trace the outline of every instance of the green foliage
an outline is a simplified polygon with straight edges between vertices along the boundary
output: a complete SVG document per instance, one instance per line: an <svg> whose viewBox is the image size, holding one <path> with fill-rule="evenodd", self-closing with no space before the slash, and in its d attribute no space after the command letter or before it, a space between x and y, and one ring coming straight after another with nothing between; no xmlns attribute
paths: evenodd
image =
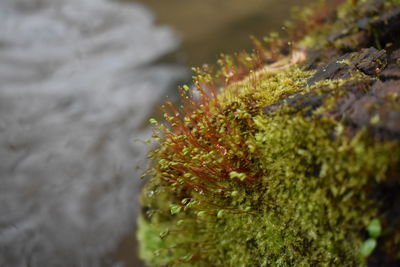
<svg viewBox="0 0 400 267"><path fill-rule="evenodd" d="M317 118L324 110L317 110L313 116L304 117L302 110L295 112L285 104L272 114L266 115L260 112L260 108L272 103L289 92L299 91L300 87L282 90L278 84L289 84L282 77L301 77L298 69L292 68L281 73L280 83L275 83L276 75L265 75L257 88L248 91L248 84L241 84L242 88L220 102L221 109L202 117L197 117L192 123L202 124L204 128L193 126L178 135L167 135L153 156L158 162L152 173L152 183L144 192L157 192L149 197L144 194L143 205L155 211L148 219L160 229L169 229L169 235L162 240L167 244L163 256L171 265L185 263L202 266L301 266L364 265L366 258L376 247L376 239L380 234L380 222L376 219L379 200L369 197L373 187L385 180L387 169L399 161L400 147L398 142L377 142L363 129L352 138L345 136L342 123L327 118ZM321 82L306 91L317 91L328 85L339 93L344 82ZM360 230L366 226L371 238L364 242ZM292 84L301 84L305 82L304 78ZM207 114L205 110L197 110L198 114ZM219 134L223 128L229 135ZM309 73L303 72L305 78Z"/></svg>
<svg viewBox="0 0 400 267"><path fill-rule="evenodd" d="M367 228L368 233L371 238L375 238L375 239L379 237L380 236L382 231L381 226L379 219L374 218L369 224Z"/></svg>
<svg viewBox="0 0 400 267"><path fill-rule="evenodd" d="M157 229L157 225L146 222L143 218L139 218L138 223L138 227L141 229L138 233L138 240L141 244L139 254L141 258L151 260L150 262L155 265L160 266L164 265L168 262L168 258L159 257L159 252L165 249L165 244L159 235L159 231Z"/></svg>
<svg viewBox="0 0 400 267"><path fill-rule="evenodd" d="M364 257L368 257L373 251L376 247L377 245L377 241L373 238L369 238L371 239L366 240L363 244L360 249L360 254Z"/></svg>
<svg viewBox="0 0 400 267"><path fill-rule="evenodd" d="M389 179L387 173L392 167L400 165L400 141L378 141L370 135L367 128L360 128L352 135L347 134L344 123L326 115L340 97L346 94L346 82L366 80L366 75L355 73L348 80L322 81L310 87L304 86L311 72L303 70L287 58L263 50L257 40L255 54L240 54L235 57L222 56L219 62L220 70L213 72L209 66L195 69L194 91L187 86L180 88L183 105L178 107L167 102L164 106L166 125L150 120L157 127L153 137L161 143L150 155L154 163L147 173L150 178L142 193L142 206L146 211L139 220L139 239L141 246L141 256L148 264L157 266L365 266L368 257L379 244L377 239L384 236L389 247L400 246L400 232L394 228L382 229L379 211L381 199L373 194L375 189ZM308 105L296 108L283 104L277 105L273 112L262 112L266 107L297 93L325 94L327 90L331 92L321 107L310 113ZM276 35L267 37L270 48L281 45ZM260 57L278 60L274 64L265 66L260 65ZM372 119L371 124L379 122L379 117ZM310 10L303 19L313 14ZM367 230L369 237L362 233Z"/></svg>
<svg viewBox="0 0 400 267"><path fill-rule="evenodd" d="M362 245L360 249L360 254L361 256L366 258L367 257L373 252L377 245L377 239L381 234L381 225L379 219L374 218L376 219L371 220L367 228L370 238L365 241Z"/></svg>

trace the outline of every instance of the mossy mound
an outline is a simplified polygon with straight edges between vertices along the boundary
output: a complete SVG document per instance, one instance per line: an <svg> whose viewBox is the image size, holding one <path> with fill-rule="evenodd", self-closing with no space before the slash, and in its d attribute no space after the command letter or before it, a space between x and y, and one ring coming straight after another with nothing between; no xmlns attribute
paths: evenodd
<svg viewBox="0 0 400 267"><path fill-rule="evenodd" d="M269 50L264 50L256 41L257 53L221 58L221 71L215 75L210 72L208 66L198 70L194 82L198 94L186 86L181 88L182 104L179 108L168 102L164 107L167 124L161 124L151 120L158 127L154 135L160 146L151 153L153 164L149 171L150 179L143 190L142 199L143 214L139 220L139 237L142 258L151 266L384 266L400 264L400 213L396 207L400 202L400 74L400 42L393 33L398 28L376 32L382 27L392 28L390 21L398 17L400 1L364 1L346 2L323 22L314 19L316 13L309 12L296 23L309 29L287 55L287 43L278 38L269 39ZM332 35L336 37L317 45L315 40ZM382 47L362 49L372 43L377 43ZM292 40L299 38L299 34L290 36ZM219 86L216 77L223 77ZM353 14L355 9L362 10L357 15Z"/></svg>

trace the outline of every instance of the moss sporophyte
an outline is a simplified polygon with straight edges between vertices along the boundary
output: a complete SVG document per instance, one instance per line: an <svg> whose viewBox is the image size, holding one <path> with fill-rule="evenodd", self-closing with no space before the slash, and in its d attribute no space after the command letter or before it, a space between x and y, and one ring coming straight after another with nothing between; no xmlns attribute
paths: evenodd
<svg viewBox="0 0 400 267"><path fill-rule="evenodd" d="M379 15L391 12L400 6L400 1L365 1L346 1L335 10L321 3L318 9L308 9L296 16L297 22L286 24L290 42L273 34L266 38L266 48L256 39L254 52L221 57L217 72L208 65L196 69L192 90L187 85L179 88L183 105L178 106L168 101L162 106L166 123L149 120L155 126L154 137L159 145L150 154L153 163L146 174L150 177L141 195L143 213L139 220L140 256L151 266L365 266L372 261L396 263L400 258L400 219L390 202L400 203L396 196L400 189L400 138L395 133L396 127L387 115L400 111L397 97L391 97L397 89L388 89L389 95L374 95L378 100L370 105L371 94L382 82L365 65L365 60L383 70L388 63L376 60L382 53L371 50L361 50L362 45L354 38L352 54L339 58L342 48L350 49L344 39L360 33L374 41L372 29L379 26ZM364 17L370 19L371 27L347 29ZM331 59L325 55L337 53L337 58L320 73L318 69ZM311 47L319 50L318 59L309 64ZM380 43L393 42L392 47L400 47L395 41L383 35ZM317 13L322 11L329 15L324 21ZM325 38L339 32L343 34L336 38ZM359 108L359 114L351 109L352 105ZM365 100L368 105L358 104ZM343 26L349 34L342 32Z"/></svg>

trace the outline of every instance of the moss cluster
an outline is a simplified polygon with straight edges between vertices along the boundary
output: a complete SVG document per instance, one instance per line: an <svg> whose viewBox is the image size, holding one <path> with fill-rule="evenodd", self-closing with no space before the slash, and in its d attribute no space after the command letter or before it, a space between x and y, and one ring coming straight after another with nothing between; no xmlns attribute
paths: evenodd
<svg viewBox="0 0 400 267"><path fill-rule="evenodd" d="M328 13L328 9L324 7L326 1L321 1L314 9L319 7L319 23L315 23L315 14L311 8L306 9L302 12L297 12L296 18L298 23L303 24L305 29L299 44L305 47L316 49L324 49L328 47L332 47L336 49L344 49L346 50L359 48L360 38L360 30L366 30L371 37L372 36L370 44L380 48L384 48L380 42L380 37L386 32L378 28L376 23L379 21L379 15L386 11L392 10L400 5L400 0L373 1L369 0L347 0L332 14ZM313 31L306 30L314 26ZM329 20L329 23L323 23L324 20ZM388 23L388 21L383 21L383 23Z"/></svg>
<svg viewBox="0 0 400 267"><path fill-rule="evenodd" d="M232 63L224 63L218 75L223 77L223 90L219 89L213 76L205 70L197 70L199 74L194 81L197 95L185 85L181 90L183 104L179 108L168 102L164 107L166 124L151 121L156 125L155 138L161 144L150 155L154 163L147 174L151 177L141 195L143 214L139 220L139 238L142 258L152 266L365 266L379 236L378 244L394 259L399 259L400 233L396 227L384 227L389 224L380 210L382 203L376 189L394 179L392 173L400 164L400 140L382 140L372 137L369 126L357 128L349 135L345 123L327 115L349 88L346 84L376 79L358 71L345 80L324 80L305 87L307 80L314 72L303 70L299 64L290 64L290 56L258 71L247 69L247 77L243 79L242 65L234 67ZM277 104L282 99L287 99L299 94L325 95L328 91L330 96L323 98L323 103L318 109L305 105L295 108L286 103ZM359 7L369 1L348 1L343 8ZM379 222L383 224L382 236L369 229ZM377 118L372 118L370 125L376 124ZM273 111L264 108L275 104ZM367 243L368 233L374 233ZM250 57L251 66L257 61Z"/></svg>

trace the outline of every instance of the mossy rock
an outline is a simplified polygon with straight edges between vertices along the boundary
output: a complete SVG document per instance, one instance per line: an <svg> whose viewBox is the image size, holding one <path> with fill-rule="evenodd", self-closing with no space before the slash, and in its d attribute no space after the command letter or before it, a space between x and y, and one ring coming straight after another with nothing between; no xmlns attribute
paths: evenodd
<svg viewBox="0 0 400 267"><path fill-rule="evenodd" d="M397 34L400 10L400 1L381 1L365 0L345 2L322 20L316 16L320 10L298 17L296 32L289 37L296 42L287 54L287 41L277 38L269 38L269 48L264 51L256 41L257 53L221 58L221 70L213 75L207 66L198 70L194 82L197 93L185 86L181 89L182 105L177 107L169 102L164 107L167 124L157 123L154 136L160 145L150 153L153 163L147 174L151 177L142 192L142 215L139 221L139 237L142 258L151 266L400 266L400 116L400 41ZM220 84L215 77L222 77Z"/></svg>

